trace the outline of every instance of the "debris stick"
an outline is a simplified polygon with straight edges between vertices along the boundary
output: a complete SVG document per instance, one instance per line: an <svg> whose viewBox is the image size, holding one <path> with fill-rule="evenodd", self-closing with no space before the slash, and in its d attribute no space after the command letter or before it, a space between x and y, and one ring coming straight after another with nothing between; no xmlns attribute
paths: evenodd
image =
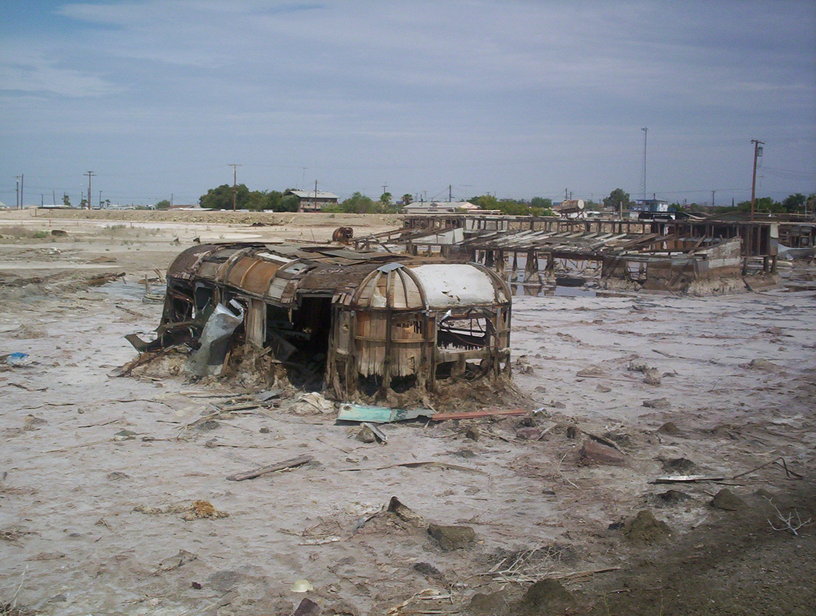
<svg viewBox="0 0 816 616"><path fill-rule="evenodd" d="M313 460L313 457L309 455L302 455L297 457L249 471L234 474L225 478L232 481L240 481L255 478L262 475L303 465Z"/></svg>

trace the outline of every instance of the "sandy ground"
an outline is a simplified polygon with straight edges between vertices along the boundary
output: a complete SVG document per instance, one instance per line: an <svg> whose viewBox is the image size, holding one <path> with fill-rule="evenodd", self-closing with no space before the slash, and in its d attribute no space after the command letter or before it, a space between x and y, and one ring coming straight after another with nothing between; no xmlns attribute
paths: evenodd
<svg viewBox="0 0 816 616"><path fill-rule="evenodd" d="M512 342L516 383L540 411L525 417L428 424L423 422L386 425L387 445L357 441L358 427L336 425L333 414L312 410L290 389L274 408L240 411L197 426L190 426L245 391L233 385L189 383L180 375L109 376L136 354L122 336L156 327L162 306L144 300L143 277L161 269L193 239L325 240L336 226L351 224L359 234L391 228L395 220L290 216L273 227L250 227L254 220L193 222L139 214L114 220L0 214L0 353L27 352L29 364L0 366L0 600L43 615L292 614L304 596L319 604L322 614L811 614L816 601L816 524L787 532L779 516L805 521L816 514L815 461L816 271L801 266L787 272L786 285L765 292L710 298L639 295L604 297L518 297L514 303ZM463 549L443 550L421 526L381 511L393 495L432 524L471 526L476 540ZM581 464L579 451L590 433L616 444L624 454L623 465ZM556 577L569 592L562 604L519 600L532 581ZM239 483L226 476L304 454L315 460L298 468ZM651 484L659 476L683 474L732 477L781 457L798 479L775 463L728 482ZM626 523L646 508L667 525L668 534L640 532ZM723 486L740 498L735 510L717 509L708 503ZM188 510L193 501L206 501L226 517L194 517ZM126 277L98 288L83 283L88 276L121 271ZM34 232L63 229L68 236L36 238ZM303 578L314 588L305 595L291 590Z"/></svg>

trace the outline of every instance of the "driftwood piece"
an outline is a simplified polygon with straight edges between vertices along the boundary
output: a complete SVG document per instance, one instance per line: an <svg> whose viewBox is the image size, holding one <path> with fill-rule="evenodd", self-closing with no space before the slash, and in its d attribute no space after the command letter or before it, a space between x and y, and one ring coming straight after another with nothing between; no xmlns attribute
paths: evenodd
<svg viewBox="0 0 816 616"><path fill-rule="evenodd" d="M429 418L433 421L437 421L480 418L491 416L512 416L525 415L531 411L520 409L506 409L504 410L488 410L454 413L436 413Z"/></svg>
<svg viewBox="0 0 816 616"><path fill-rule="evenodd" d="M255 478L262 475L303 465L313 460L313 457L309 455L302 455L297 457L249 471L234 474L227 477L226 480L239 481Z"/></svg>

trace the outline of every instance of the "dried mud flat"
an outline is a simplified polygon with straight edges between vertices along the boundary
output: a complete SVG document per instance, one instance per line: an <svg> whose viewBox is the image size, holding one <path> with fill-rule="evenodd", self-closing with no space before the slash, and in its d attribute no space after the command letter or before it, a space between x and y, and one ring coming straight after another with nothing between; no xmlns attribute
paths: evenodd
<svg viewBox="0 0 816 616"><path fill-rule="evenodd" d="M27 364L0 366L0 614L291 615L306 597L325 614L811 614L816 600L816 523L789 530L816 515L814 395L816 391L816 270L801 265L788 272L787 285L760 293L706 298L641 295L606 297L519 297L514 301L513 344L516 383L540 411L526 416L439 423L414 422L384 425L388 444L360 442L357 426L340 426L289 388L273 405L215 415L216 405L239 407L256 383L193 383L153 370L134 378L108 376L136 354L121 336L157 326L161 304L143 301L142 277L164 267L192 238L323 239L341 223L293 216L286 225L250 227L248 222L129 221L51 220L69 235L37 239L26 233L43 225L28 218L0 220L0 354L27 352ZM227 476L306 454L313 460L287 471L231 482ZM655 485L656 477L699 474L724 480ZM124 280L88 287L89 277L125 272ZM413 512L385 510L393 495ZM356 218L355 231L363 234L367 219ZM308 579L306 594L292 590ZM391 225L378 219L371 230Z"/></svg>

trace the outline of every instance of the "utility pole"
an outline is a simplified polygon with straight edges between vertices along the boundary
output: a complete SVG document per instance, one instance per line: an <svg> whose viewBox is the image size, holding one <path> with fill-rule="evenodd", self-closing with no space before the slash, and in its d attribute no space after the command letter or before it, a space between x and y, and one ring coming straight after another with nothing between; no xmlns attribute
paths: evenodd
<svg viewBox="0 0 816 616"><path fill-rule="evenodd" d="M642 179L643 177L642 189L643 199L646 200L646 184L647 186L646 177L646 171L647 149L647 142L648 128L643 126L642 130L644 134L643 153L643 160Z"/></svg>
<svg viewBox="0 0 816 616"><path fill-rule="evenodd" d="M16 176L16 195L15 208L17 209L21 209L20 204L20 176Z"/></svg>
<svg viewBox="0 0 816 616"><path fill-rule="evenodd" d="M712 207L715 206L715 196L716 190L712 190L711 192L712 196L711 203Z"/></svg>
<svg viewBox="0 0 816 616"><path fill-rule="evenodd" d="M56 190L52 189L52 204L56 205L56 200L55 191Z"/></svg>
<svg viewBox="0 0 816 616"><path fill-rule="evenodd" d="M237 167L242 165L235 163L227 165L233 167L233 211L236 211L237 207Z"/></svg>
<svg viewBox="0 0 816 616"><path fill-rule="evenodd" d="M102 191L100 190L97 192L99 193L99 197L98 201L100 209L102 208Z"/></svg>
<svg viewBox="0 0 816 616"><path fill-rule="evenodd" d="M383 191L382 192L383 195L387 190L388 186L387 183L384 183L382 186Z"/></svg>
<svg viewBox="0 0 816 616"><path fill-rule="evenodd" d="M764 142L754 139L750 140L754 145L753 167L751 197L751 221L753 221L755 215L756 195L755 191L756 187L756 178L757 160L762 154Z"/></svg>
<svg viewBox="0 0 816 616"><path fill-rule="evenodd" d="M449 203L452 202L452 185L449 184L449 194L448 201Z"/></svg>
<svg viewBox="0 0 816 616"><path fill-rule="evenodd" d="M87 207L89 210L93 207L91 205L92 191L92 179L93 175L95 175L93 171L89 171L84 174L88 176L88 182L87 203Z"/></svg>
<svg viewBox="0 0 816 616"><path fill-rule="evenodd" d="M171 193L170 200L171 207L173 207L174 203L174 193Z"/></svg>
<svg viewBox="0 0 816 616"><path fill-rule="evenodd" d="M318 186L318 181L316 178L314 186L314 194L313 209L317 211L317 206Z"/></svg>
<svg viewBox="0 0 816 616"><path fill-rule="evenodd" d="M564 199L565 201L568 200L568 190L569 189L565 188L565 192Z"/></svg>
<svg viewBox="0 0 816 616"><path fill-rule="evenodd" d="M20 179L20 209L23 209L24 205L24 174L21 174Z"/></svg>

